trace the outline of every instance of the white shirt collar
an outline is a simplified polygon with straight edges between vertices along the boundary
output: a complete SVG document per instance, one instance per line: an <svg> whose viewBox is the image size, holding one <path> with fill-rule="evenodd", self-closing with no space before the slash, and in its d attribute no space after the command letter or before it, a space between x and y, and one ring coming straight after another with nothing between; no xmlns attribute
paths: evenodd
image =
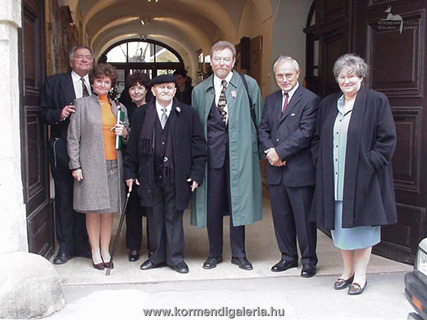
<svg viewBox="0 0 427 320"><path fill-rule="evenodd" d="M75 83L79 81L81 81L81 76L76 73L77 72L72 71L71 73L74 84ZM87 87L89 84L89 77L90 76L86 75L83 77L84 79Z"/></svg>
<svg viewBox="0 0 427 320"><path fill-rule="evenodd" d="M165 107L161 106L156 100L156 108L157 114L159 118L159 120L161 120L161 116L163 112L162 109ZM166 114L168 118L169 118L172 107L173 99L167 107L166 105Z"/></svg>
<svg viewBox="0 0 427 320"><path fill-rule="evenodd" d="M293 89L288 92L289 97L288 100L289 101L290 101L292 97L298 88L299 87L299 83L297 81L297 83ZM282 89L282 96L283 98L285 93Z"/></svg>
<svg viewBox="0 0 427 320"><path fill-rule="evenodd" d="M215 75L214 76L214 86L217 91L217 89L221 90L222 89L222 85L221 83L223 79L221 79ZM228 85L230 81L233 76L233 71L231 71L224 80L226 80Z"/></svg>

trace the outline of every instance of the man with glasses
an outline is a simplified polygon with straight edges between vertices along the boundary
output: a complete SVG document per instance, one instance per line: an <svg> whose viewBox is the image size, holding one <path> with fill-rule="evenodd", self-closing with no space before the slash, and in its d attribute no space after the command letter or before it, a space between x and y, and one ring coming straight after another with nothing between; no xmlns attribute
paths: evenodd
<svg viewBox="0 0 427 320"><path fill-rule="evenodd" d="M71 257L80 256L90 258L91 254L88 245L85 218L85 214L74 212L73 207L73 179L69 166L69 159L67 151L67 133L69 122L69 116L75 111L74 100L91 94L91 90L88 75L93 66L93 53L87 46L76 46L70 51L69 56L71 71L66 73L57 74L47 78L42 92L40 105L42 109L41 116L42 121L50 126L50 138L48 148L48 154L55 186L55 212L56 234L59 250L53 261L54 264L65 264Z"/></svg>
<svg viewBox="0 0 427 320"><path fill-rule="evenodd" d="M273 69L277 84L280 89L266 97L261 124L259 130L259 137L268 161L266 171L267 181L269 185L271 204L276 237L281 255L281 260L270 269L274 272L281 272L298 265L297 239L300 246L302 267L301 277L311 277L315 275L317 262L316 251L316 225L310 222L309 218L315 183L315 171L310 151L311 141L314 134L318 108L320 100L315 94L299 85L298 80L300 73L300 69L297 61L290 57L280 56L274 65Z"/></svg>
<svg viewBox="0 0 427 320"><path fill-rule="evenodd" d="M244 270L252 270L253 266L246 257L245 242L245 225L252 224L262 218L261 195L261 179L257 135L256 129L260 121L262 110L261 94L258 85L254 79L248 76L241 77L233 68L236 61L236 49L232 43L225 41L218 41L211 49L211 64L214 74L194 88L192 98L192 106L198 111L207 141L208 149L208 168L204 185L198 188L193 198L192 207L192 224L199 227L207 226L209 242L209 255L203 265L204 269L212 269L222 262L223 240L223 215L230 214L230 239L232 255L231 262Z"/></svg>
<svg viewBox="0 0 427 320"><path fill-rule="evenodd" d="M181 103L174 98L176 91L175 79L171 76L166 74L155 77L150 83L155 99L151 100L147 107L141 107L136 110L133 117L131 134L127 146L124 165L126 182L131 191L134 182L139 185L138 192L141 205L148 208L147 213L148 233L151 255L140 267L141 270L149 270L167 264L179 273L189 273L189 268L184 259L184 244L183 213L187 206L190 196L203 182L206 158L206 143L197 113L188 105Z"/></svg>

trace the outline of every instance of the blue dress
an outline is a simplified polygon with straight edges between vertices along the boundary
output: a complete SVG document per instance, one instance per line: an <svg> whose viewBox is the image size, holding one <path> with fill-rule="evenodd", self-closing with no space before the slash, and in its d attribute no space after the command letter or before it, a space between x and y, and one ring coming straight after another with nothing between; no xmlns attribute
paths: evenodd
<svg viewBox="0 0 427 320"><path fill-rule="evenodd" d="M341 96L337 103L338 113L334 124L333 137L334 178L335 219L335 223L334 230L331 231L334 244L337 248L344 250L355 250L370 247L380 242L380 226L365 226L350 228L342 228L342 216L343 194L344 179L347 142L347 134L352 112L352 108L344 111L344 96Z"/></svg>

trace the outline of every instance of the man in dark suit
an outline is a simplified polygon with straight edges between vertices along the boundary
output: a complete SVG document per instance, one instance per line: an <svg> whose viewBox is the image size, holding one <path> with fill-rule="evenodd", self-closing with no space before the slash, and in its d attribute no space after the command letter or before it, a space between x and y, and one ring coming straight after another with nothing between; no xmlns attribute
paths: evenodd
<svg viewBox="0 0 427 320"><path fill-rule="evenodd" d="M88 74L93 65L93 54L87 46L76 46L69 53L70 64L72 71L65 73L57 74L47 78L42 92L40 105L42 109L41 116L42 121L51 127L48 149L50 165L55 185L55 213L57 241L60 247L57 256L53 259L53 264L63 264L74 256L91 257L88 244L84 214L78 213L73 210L73 180L69 166L69 160L67 152L67 133L69 122L69 117L74 111L74 99L89 95L91 91Z"/></svg>
<svg viewBox="0 0 427 320"><path fill-rule="evenodd" d="M167 264L179 273L188 273L189 269L184 260L184 244L183 213L188 204L191 193L203 182L206 162L206 142L197 112L190 106L182 103L174 98L176 91L175 79L169 75L161 75L151 80L152 92L155 97L147 107L142 106L135 111L132 122L132 129L127 146L124 164L126 182L130 190L134 182L139 185L138 192L141 205L148 208L147 213L148 232L150 247L152 254L140 267L144 271Z"/></svg>
<svg viewBox="0 0 427 320"><path fill-rule="evenodd" d="M266 173L269 186L272 211L276 237L282 256L279 262L272 267L272 272L279 272L298 266L297 238L300 246L302 267L301 277L311 277L315 275L316 271L317 258L315 250L316 246L316 226L310 222L309 216L313 195L315 180L315 172L310 151L310 145L314 133L318 107L320 100L315 94L299 85L298 81L300 70L297 61L290 57L281 56L276 62L273 69L277 83L280 89L266 98L259 133L259 137L264 149L268 161Z"/></svg>

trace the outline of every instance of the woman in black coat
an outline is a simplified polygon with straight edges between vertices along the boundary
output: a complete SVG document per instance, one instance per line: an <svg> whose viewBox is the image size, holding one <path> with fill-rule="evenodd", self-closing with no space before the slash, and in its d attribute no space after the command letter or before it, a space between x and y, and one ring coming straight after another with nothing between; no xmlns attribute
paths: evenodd
<svg viewBox="0 0 427 320"><path fill-rule="evenodd" d="M342 92L325 97L321 102L316 133L313 143L313 157L316 164L316 187L312 210L313 217L319 227L332 231L334 245L341 250L344 266L343 274L334 282L334 289L340 290L350 286L347 294L354 295L362 293L366 286L366 271L373 245L380 243L380 226L397 223L391 159L396 145L396 135L394 122L389 103L385 95L363 87L362 83L368 72L368 66L361 58L353 54L346 54L339 58L334 65L334 75Z"/></svg>
<svg viewBox="0 0 427 320"><path fill-rule="evenodd" d="M133 263L139 259L139 252L141 248L142 236L142 217L146 215L146 209L140 205L138 197L138 186L135 186L132 191L127 208L126 217L126 245L129 250L129 255L128 260ZM127 109L131 127L132 127L133 121L132 121L134 112L139 108L147 108L148 94L150 88L149 83L150 80L148 75L139 71L137 71L128 76L126 86L131 101L125 104ZM148 240L148 233L147 236L147 246L148 256L150 252Z"/></svg>

